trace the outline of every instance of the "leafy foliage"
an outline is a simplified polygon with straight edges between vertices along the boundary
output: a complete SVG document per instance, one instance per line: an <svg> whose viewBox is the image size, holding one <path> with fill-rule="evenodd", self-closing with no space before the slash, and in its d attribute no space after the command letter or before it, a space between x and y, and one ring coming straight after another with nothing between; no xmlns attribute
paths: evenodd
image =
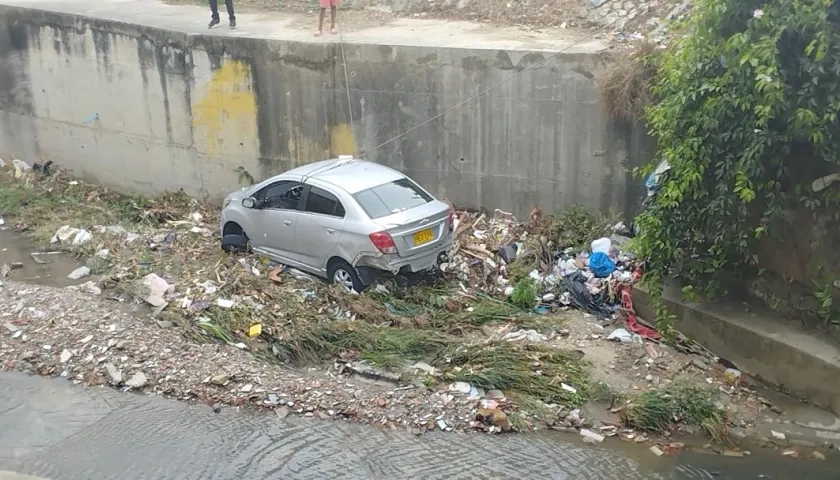
<svg viewBox="0 0 840 480"><path fill-rule="evenodd" d="M662 55L653 91L655 102L645 114L660 149L655 164L666 159L672 166L657 195L637 221L640 232L638 247L648 262L645 278L656 300L660 298L664 277L673 272L708 296L724 293L738 276L756 269L758 242L767 234L776 234L783 210L796 205L819 209L839 200L835 189L814 194L809 185L814 179L840 170L840 3L830 0L702 0L686 24L688 34ZM667 312L659 300L657 307L660 326L667 328Z"/></svg>
<svg viewBox="0 0 840 480"><path fill-rule="evenodd" d="M537 281L530 277L525 277L517 282L511 295L510 299L513 304L519 307L527 309L535 306L537 302L537 296L539 292Z"/></svg>

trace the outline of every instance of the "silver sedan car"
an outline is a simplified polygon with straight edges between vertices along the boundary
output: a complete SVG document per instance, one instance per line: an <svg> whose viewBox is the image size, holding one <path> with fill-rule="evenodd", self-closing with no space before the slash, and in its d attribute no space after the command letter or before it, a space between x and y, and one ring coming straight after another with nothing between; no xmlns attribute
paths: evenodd
<svg viewBox="0 0 840 480"><path fill-rule="evenodd" d="M452 247L454 223L453 212L449 205L438 200L412 180L399 172L380 164L346 157L304 165L254 185L233 192L224 200L220 221L223 248L228 251L249 248L278 262L324 278L359 293L382 273L393 274L424 271L437 266Z"/></svg>

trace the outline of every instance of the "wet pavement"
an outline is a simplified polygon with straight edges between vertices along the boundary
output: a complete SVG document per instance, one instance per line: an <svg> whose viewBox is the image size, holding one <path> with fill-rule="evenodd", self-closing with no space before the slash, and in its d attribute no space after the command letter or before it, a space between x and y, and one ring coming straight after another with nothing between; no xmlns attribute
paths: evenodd
<svg viewBox="0 0 840 480"><path fill-rule="evenodd" d="M64 379L49 379L18 373L0 373L0 470L55 479L126 479L341 478L377 479L396 478L472 478L699 479L726 478L821 479L836 478L836 457L825 461L784 459L776 450L757 451L749 458L731 458L690 453L672 457L656 457L644 447L609 439L602 447L583 446L571 435L468 435L432 433L417 437L405 432L332 421L292 418L281 420L273 414L225 409L217 414L205 405L189 405L161 398L72 385Z"/></svg>

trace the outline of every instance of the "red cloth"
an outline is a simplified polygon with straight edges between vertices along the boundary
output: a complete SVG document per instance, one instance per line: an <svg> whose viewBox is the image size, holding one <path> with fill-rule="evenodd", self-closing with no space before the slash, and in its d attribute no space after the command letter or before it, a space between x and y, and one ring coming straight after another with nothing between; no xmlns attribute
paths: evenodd
<svg viewBox="0 0 840 480"><path fill-rule="evenodd" d="M631 293L632 289L631 285L623 283L619 285L619 290L621 297L621 305L625 312L628 329L633 333L635 333L645 338L649 338L655 340L661 337L659 333L653 329L641 324L637 321L632 301Z"/></svg>

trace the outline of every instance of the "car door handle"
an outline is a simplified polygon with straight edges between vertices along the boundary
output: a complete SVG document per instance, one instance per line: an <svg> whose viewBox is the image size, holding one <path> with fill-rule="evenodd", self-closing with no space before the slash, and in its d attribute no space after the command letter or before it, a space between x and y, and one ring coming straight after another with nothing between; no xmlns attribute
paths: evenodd
<svg viewBox="0 0 840 480"><path fill-rule="evenodd" d="M326 230L328 234L331 234L335 233L335 229L333 228L327 228Z"/></svg>
<svg viewBox="0 0 840 480"><path fill-rule="evenodd" d="M288 220L287 220L283 222L285 226L290 226L292 222Z"/></svg>

